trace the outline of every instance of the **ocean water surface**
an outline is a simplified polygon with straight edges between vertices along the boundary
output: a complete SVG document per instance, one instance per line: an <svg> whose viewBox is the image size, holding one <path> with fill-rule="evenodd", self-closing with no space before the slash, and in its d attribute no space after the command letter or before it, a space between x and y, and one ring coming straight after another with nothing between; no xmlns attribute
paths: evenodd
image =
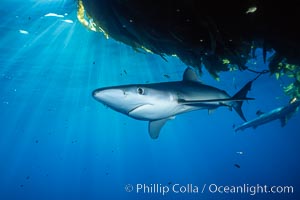
<svg viewBox="0 0 300 200"><path fill-rule="evenodd" d="M167 57L168 63L157 55L137 52L125 45L112 39L106 39L102 34L89 31L79 23L76 17L77 7L74 1L3 0L1 4L0 77L0 199L6 200L21 199L73 199L99 200L105 199L299 199L300 178L299 113L295 114L283 129L278 120L257 128L235 133L233 127L243 122L235 112L223 107L218 108L213 114L209 115L206 109L179 115L164 126L158 140L153 140L148 136L148 122L135 120L108 108L93 99L91 93L95 88L134 83L149 83L181 80L186 66L175 57ZM263 75L253 83L253 87L248 96L256 99L244 103L243 110L247 119L255 119L257 110L268 111L288 104L289 98L282 92L282 85L288 85L288 80L278 80L273 76ZM200 80L209 85L226 90L232 96L245 84L257 74L236 71L221 74L220 81L214 80L205 70ZM267 65L262 62L261 51L257 50L257 60L248 61L249 66L254 69L266 69ZM276 193L255 192L255 186L278 186ZM240 186L245 188L244 192L226 192L223 188L227 186ZM292 186L293 190L283 192L284 186Z"/></svg>

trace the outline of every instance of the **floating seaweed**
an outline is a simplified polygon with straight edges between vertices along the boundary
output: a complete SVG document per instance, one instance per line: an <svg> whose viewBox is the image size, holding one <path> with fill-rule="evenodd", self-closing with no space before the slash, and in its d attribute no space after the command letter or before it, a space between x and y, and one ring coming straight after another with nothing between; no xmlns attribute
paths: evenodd
<svg viewBox="0 0 300 200"><path fill-rule="evenodd" d="M246 65L249 59L255 59L255 49L263 48L262 55L265 63L268 51L274 50L275 54L269 59L269 71L277 77L286 76L296 79L294 83L283 89L291 97L299 97L299 90L300 42L300 32L297 27L298 17L292 15L298 12L296 4L291 0L283 2L263 1L223 1L213 0L207 1L183 0L146 0L142 1L136 0L121 1L117 0L78 0L78 19L84 26L93 31L102 32L106 38L110 37L131 46L134 50L154 53L166 60L166 56L176 56L188 66L195 67L201 75L203 66L217 80L220 72L249 69ZM287 13L283 13L286 9Z"/></svg>

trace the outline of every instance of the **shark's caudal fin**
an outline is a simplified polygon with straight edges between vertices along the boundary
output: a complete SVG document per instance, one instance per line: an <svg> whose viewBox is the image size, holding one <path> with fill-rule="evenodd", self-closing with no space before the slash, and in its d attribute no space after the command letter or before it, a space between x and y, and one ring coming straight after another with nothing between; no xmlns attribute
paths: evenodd
<svg viewBox="0 0 300 200"><path fill-rule="evenodd" d="M249 99L246 97L249 90L251 90L251 85L252 87L253 80L250 81L239 91L231 98L232 100L239 99ZM242 111L242 110L241 106L242 108L243 101L236 101L233 105L233 107L235 110L244 121L247 121Z"/></svg>

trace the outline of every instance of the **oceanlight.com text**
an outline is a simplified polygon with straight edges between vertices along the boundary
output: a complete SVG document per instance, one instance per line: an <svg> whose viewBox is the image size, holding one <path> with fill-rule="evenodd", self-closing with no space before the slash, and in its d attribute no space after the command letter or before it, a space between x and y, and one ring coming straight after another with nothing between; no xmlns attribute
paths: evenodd
<svg viewBox="0 0 300 200"><path fill-rule="evenodd" d="M171 193L176 194L202 194L206 193L215 194L244 194L253 196L259 194L294 194L294 186L273 186L256 184L256 185L245 184L241 185L229 185L207 184L200 185L192 184L181 184L177 183L173 184L157 184L159 183L151 184L145 184L139 183L133 185L128 183L125 187L125 192L132 192L138 194L153 194L166 195Z"/></svg>
<svg viewBox="0 0 300 200"><path fill-rule="evenodd" d="M204 184L204 190L208 189L206 190L210 193L239 194L248 194L252 196L258 194L293 194L294 192L294 187L292 186L274 186L262 185L258 184L254 185L245 184L237 186L232 186L234 185L229 186L213 184L208 185Z"/></svg>

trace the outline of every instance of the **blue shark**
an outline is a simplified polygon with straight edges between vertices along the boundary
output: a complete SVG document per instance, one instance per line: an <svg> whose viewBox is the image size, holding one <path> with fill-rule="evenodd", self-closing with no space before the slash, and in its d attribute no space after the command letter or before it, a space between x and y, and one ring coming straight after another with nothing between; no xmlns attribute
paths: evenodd
<svg viewBox="0 0 300 200"><path fill-rule="evenodd" d="M235 131L239 131L240 130L242 131L246 129L251 127L255 129L257 127L275 120L279 119L281 123L281 126L284 127L287 123L287 122L298 110L300 105L300 101L295 98L293 99L292 99L288 105L274 109L267 113L260 112L256 113L258 114L258 117L252 120L246 122L235 128Z"/></svg>
<svg viewBox="0 0 300 200"><path fill-rule="evenodd" d="M100 88L93 91L92 96L98 101L114 110L133 118L139 120L149 121L148 131L152 139L157 139L161 129L169 119L173 119L176 115L192 111L203 109L207 109L211 113L219 107L224 106L229 107L230 110L234 109L245 122L246 120L241 108L244 101L254 99L246 97L247 93L251 89L252 81L248 82L239 92L232 96L228 95L226 91L204 84L199 81L195 72L191 68L187 68L184 73L182 81L166 82L147 84L134 84L108 87Z"/></svg>

